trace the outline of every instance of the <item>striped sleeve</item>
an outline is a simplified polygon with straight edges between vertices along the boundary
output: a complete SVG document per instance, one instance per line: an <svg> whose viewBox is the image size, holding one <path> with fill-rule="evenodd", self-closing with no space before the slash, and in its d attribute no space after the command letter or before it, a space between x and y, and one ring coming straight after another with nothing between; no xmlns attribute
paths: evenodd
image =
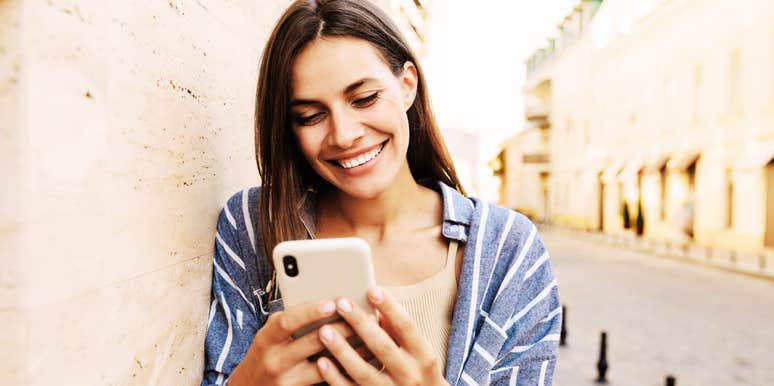
<svg viewBox="0 0 774 386"><path fill-rule="evenodd" d="M510 267L499 287L493 308L501 310L508 308L510 315L502 326L506 336L500 351L493 360L493 366L489 373L490 385L529 385L544 386L552 384L552 378L555 367L561 322L561 307L556 279L553 273L548 253L533 224L527 220L529 230L520 241Z"/></svg>
<svg viewBox="0 0 774 386"><path fill-rule="evenodd" d="M231 198L219 215L214 247L211 297L205 341L205 360L202 386L224 385L228 377L244 357L259 326L254 298L251 293L244 259L249 257L247 249L241 247L238 236L237 222L232 213L240 208L242 202L236 196Z"/></svg>

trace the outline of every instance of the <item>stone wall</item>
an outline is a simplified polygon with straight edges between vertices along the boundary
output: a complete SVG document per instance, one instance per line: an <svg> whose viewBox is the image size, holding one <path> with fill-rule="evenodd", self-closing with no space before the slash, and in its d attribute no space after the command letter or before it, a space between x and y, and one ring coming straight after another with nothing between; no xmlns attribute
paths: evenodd
<svg viewBox="0 0 774 386"><path fill-rule="evenodd" d="M141 2L48 0L42 1L0 0L0 167L3 183L0 217L0 319L0 371L6 385L196 385L201 377L203 336L208 306L215 218L226 199L239 189L259 183L254 160L252 118L258 58L274 22L289 0L234 1L182 0Z"/></svg>

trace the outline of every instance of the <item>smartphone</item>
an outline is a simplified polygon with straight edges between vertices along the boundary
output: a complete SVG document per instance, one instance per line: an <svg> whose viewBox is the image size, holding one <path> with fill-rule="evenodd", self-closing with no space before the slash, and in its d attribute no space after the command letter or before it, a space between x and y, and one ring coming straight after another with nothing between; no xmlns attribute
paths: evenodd
<svg viewBox="0 0 774 386"><path fill-rule="evenodd" d="M272 256L277 276L277 282L286 308L316 300L327 299L335 300L340 297L346 297L371 314L375 313L367 298L367 291L375 285L370 246L365 240L358 238L330 238L328 239L296 240L279 243L273 250ZM323 325L338 320L339 316L335 313L332 317L306 326L292 335L294 339L313 331Z"/></svg>

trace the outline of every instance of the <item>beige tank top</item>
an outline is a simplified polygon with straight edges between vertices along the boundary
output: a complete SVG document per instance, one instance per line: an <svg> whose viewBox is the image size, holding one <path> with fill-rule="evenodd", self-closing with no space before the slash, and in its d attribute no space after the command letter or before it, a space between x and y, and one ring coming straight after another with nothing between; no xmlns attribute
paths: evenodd
<svg viewBox="0 0 774 386"><path fill-rule="evenodd" d="M454 240L450 240L446 263L442 270L420 282L408 285L395 287L386 287L396 298L401 305L406 309L418 326L422 334L432 347L441 365L441 372L445 371L448 343L455 301L457 292L456 261L458 242Z"/></svg>

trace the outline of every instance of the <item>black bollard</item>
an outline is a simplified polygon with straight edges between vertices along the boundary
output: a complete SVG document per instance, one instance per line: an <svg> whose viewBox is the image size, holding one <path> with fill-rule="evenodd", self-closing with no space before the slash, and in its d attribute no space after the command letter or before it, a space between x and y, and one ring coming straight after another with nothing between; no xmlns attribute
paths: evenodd
<svg viewBox="0 0 774 386"><path fill-rule="evenodd" d="M666 381L665 385L668 386L675 386L676 384L676 380L674 376L669 375L666 377Z"/></svg>
<svg viewBox="0 0 774 386"><path fill-rule="evenodd" d="M601 336L599 359L597 363L598 377L596 380L597 383L607 383L606 374L608 368L608 364L606 356L606 352L607 346L606 332L602 331Z"/></svg>
<svg viewBox="0 0 774 386"><path fill-rule="evenodd" d="M560 340L559 345L561 346L565 346L566 344L567 331L566 328L566 306L562 305L562 317L560 335Z"/></svg>

